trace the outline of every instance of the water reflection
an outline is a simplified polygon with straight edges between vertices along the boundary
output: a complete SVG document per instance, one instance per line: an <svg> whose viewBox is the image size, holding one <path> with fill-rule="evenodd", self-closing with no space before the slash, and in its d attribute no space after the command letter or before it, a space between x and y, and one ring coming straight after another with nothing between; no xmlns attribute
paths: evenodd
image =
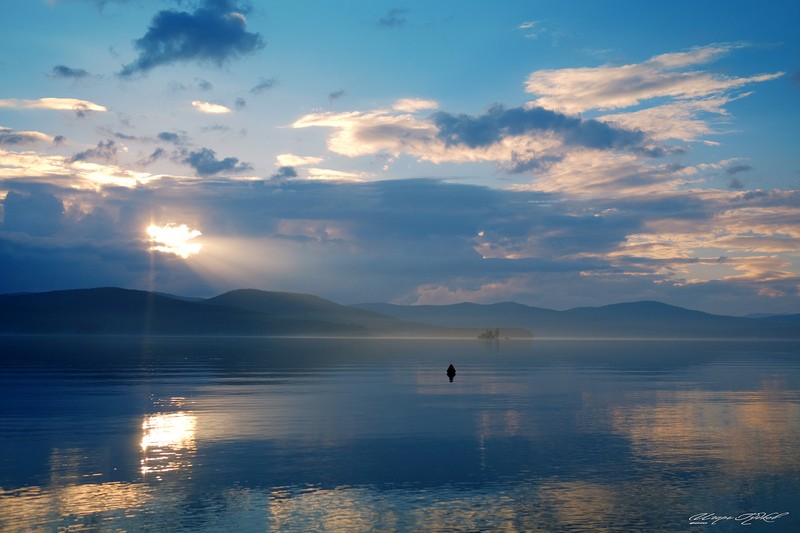
<svg viewBox="0 0 800 533"><path fill-rule="evenodd" d="M118 524L138 514L142 508L152 502L153 494L146 486L116 482L99 484L79 484L47 489L37 486L21 488L15 491L0 491L0 528L4 531L54 530L65 531L116 530L113 524Z"/></svg>
<svg viewBox="0 0 800 533"><path fill-rule="evenodd" d="M753 391L658 391L645 395L637 395L639 405L614 407L611 411L611 421L614 431L629 438L634 449L640 456L684 466L699 465L706 469L710 462L724 465L725 472L742 476L755 473L776 474L800 470L800 455L795 454L797 438L800 433L800 406L797 393L786 391L780 393L771 386L767 390Z"/></svg>
<svg viewBox="0 0 800 533"><path fill-rule="evenodd" d="M171 413L161 413L145 416L142 426L141 451L142 451L141 472L144 476L153 473L159 474L191 467L197 449L195 438L197 421L195 416L186 412L175 412Z"/></svg>
<svg viewBox="0 0 800 533"><path fill-rule="evenodd" d="M380 510L376 507L373 493L368 489L359 489L344 487L333 489L323 489L315 487L309 487L300 491L283 488L274 488L269 495L269 518L271 529L278 531L366 531L375 530Z"/></svg>
<svg viewBox="0 0 800 533"><path fill-rule="evenodd" d="M153 341L152 371L140 371L138 353L129 359L134 372L107 373L108 356L87 362L87 370L65 375L55 371L42 378L37 369L19 371L0 386L0 431L0 530L259 531L665 531L687 530L686 518L700 512L791 511L788 519L770 529L800 531L794 507L800 486L800 458L796 446L800 433L800 365L793 354L764 368L762 354L747 354L747 376L736 360L712 365L703 345L689 362L676 363L671 349L643 361L641 345L609 344L607 349L636 355L620 362L583 344L557 348L581 353L571 360L544 342L531 349L503 343L489 354L468 343L360 343L372 350L364 359L347 341L314 341L307 355L288 340ZM458 377L450 384L442 374L451 360L458 363ZM46 404L32 402L31 384L39 382Z"/></svg>

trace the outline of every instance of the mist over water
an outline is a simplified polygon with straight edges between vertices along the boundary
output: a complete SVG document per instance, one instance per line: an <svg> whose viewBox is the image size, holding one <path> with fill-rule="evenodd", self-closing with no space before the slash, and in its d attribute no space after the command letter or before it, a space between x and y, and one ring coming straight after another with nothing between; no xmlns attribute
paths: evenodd
<svg viewBox="0 0 800 533"><path fill-rule="evenodd" d="M466 531L697 530L688 519L703 512L733 517L716 522L715 529L740 528L743 513L790 513L758 526L770 531L796 530L800 524L800 452L800 345L796 342L640 341L553 341L212 338L172 337L2 337L0 387L0 530L348 531ZM458 370L451 383L445 371L450 363Z"/></svg>

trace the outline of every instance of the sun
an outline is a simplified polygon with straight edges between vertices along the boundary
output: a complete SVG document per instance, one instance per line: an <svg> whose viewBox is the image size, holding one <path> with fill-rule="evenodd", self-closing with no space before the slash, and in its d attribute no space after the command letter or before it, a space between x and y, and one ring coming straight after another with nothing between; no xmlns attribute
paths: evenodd
<svg viewBox="0 0 800 533"><path fill-rule="evenodd" d="M169 223L161 227L155 224L149 225L146 230L151 244L150 250L164 253L168 253L176 255L185 259L200 252L203 246L203 243L193 242L189 241L198 237L203 234L195 229L191 229L185 224L178 225L173 223Z"/></svg>

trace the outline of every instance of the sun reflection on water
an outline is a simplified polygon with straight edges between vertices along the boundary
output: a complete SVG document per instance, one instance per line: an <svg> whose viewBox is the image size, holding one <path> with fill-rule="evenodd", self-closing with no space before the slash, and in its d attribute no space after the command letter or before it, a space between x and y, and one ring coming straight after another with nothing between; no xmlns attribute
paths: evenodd
<svg viewBox="0 0 800 533"><path fill-rule="evenodd" d="M658 391L648 402L626 407L618 406L611 410L611 419L614 431L628 437L637 454L676 465L698 464L705 467L709 461L723 465L726 472L746 476L758 472L774 474L790 471L800 471L800 460L795 452L797 436L800 432L800 405L795 392L767 387L763 390L743 391Z"/></svg>
<svg viewBox="0 0 800 533"><path fill-rule="evenodd" d="M191 466L193 457L196 452L196 417L186 412L179 411L170 413L159 413L145 416L142 427L141 452L142 450L141 469L141 474L160 473L183 469Z"/></svg>

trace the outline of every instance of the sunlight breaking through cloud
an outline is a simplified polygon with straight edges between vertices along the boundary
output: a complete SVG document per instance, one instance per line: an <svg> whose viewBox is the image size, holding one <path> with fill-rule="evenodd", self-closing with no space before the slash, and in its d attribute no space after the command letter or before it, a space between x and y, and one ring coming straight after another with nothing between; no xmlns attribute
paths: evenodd
<svg viewBox="0 0 800 533"><path fill-rule="evenodd" d="M186 259L190 256L199 253L203 246L203 243L193 243L187 242L203 234L200 231L191 229L185 224L178 225L171 223L161 226L151 224L147 229L149 239L152 244L150 250L166 253L170 253Z"/></svg>

